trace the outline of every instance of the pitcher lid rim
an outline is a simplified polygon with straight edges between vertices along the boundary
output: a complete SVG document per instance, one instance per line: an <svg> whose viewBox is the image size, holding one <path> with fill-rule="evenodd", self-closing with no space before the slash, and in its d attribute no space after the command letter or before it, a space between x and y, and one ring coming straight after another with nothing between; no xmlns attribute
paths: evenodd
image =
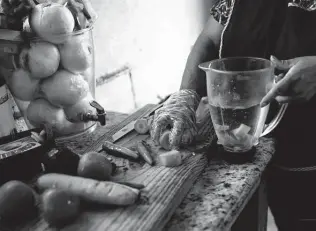
<svg viewBox="0 0 316 231"><path fill-rule="evenodd" d="M206 62L200 64L199 67L203 69L211 69L215 72L220 73L252 73L256 72L256 73L260 72L264 72L270 70L271 68L275 68L275 66L273 62L267 59L258 57L248 56L236 56L232 57L228 57L215 59L210 61ZM214 63L220 61L228 60L231 59L249 59L260 60L265 61L271 64L271 66L254 70L236 71L229 71L221 70L211 67L210 66ZM201 66L201 65L209 63L207 68Z"/></svg>

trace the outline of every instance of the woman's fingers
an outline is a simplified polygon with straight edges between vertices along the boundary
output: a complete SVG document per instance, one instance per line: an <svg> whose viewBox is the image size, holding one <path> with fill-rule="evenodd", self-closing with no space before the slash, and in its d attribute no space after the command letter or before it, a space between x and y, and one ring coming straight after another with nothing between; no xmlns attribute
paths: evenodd
<svg viewBox="0 0 316 231"><path fill-rule="evenodd" d="M278 96L275 98L277 102L281 104L288 103L291 101L293 101L293 97L289 96Z"/></svg>
<svg viewBox="0 0 316 231"><path fill-rule="evenodd" d="M276 75L275 81L276 83L280 81L284 76L286 74L283 73L279 74L277 77Z"/></svg>
<svg viewBox="0 0 316 231"><path fill-rule="evenodd" d="M301 71L299 67L295 66L293 66L282 79L278 81L266 95L262 100L260 104L262 108L263 107L267 105L274 99L278 96L280 96L284 94L289 90L289 86L293 83L297 81L300 77L301 75Z"/></svg>
<svg viewBox="0 0 316 231"><path fill-rule="evenodd" d="M182 140L182 136L184 132L184 123L182 121L178 120L176 120L175 122L174 120L173 126L171 130L170 137L169 136L170 146L173 147L178 148L180 145Z"/></svg>
<svg viewBox="0 0 316 231"><path fill-rule="evenodd" d="M297 92L294 94L290 96L286 96L282 95L276 97L275 99L281 104L292 102L301 102L310 100L315 94L315 86L313 85L309 85L311 86L306 86L305 90L303 91Z"/></svg>
<svg viewBox="0 0 316 231"><path fill-rule="evenodd" d="M157 116L153 121L151 131L151 136L154 142L158 143L161 135L170 123L170 121L169 116L165 115L160 115L162 116Z"/></svg>

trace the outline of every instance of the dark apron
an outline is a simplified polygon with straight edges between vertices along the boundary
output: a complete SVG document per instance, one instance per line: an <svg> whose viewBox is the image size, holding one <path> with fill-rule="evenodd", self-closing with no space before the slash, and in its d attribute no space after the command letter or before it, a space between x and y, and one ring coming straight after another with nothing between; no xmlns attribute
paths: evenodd
<svg viewBox="0 0 316 231"><path fill-rule="evenodd" d="M231 16L223 33L221 52L220 50L221 57L246 56L252 56L265 58L269 59L270 55L274 55L280 59L288 59L303 56L309 56L316 55L316 10L310 11L294 6L288 6L288 0L235 0ZM282 120L273 133L277 140L277 150L274 161L281 165L291 167L299 167L316 165L316 97L313 97L309 102L290 104ZM278 105L274 102L271 106L270 115L275 113Z"/></svg>

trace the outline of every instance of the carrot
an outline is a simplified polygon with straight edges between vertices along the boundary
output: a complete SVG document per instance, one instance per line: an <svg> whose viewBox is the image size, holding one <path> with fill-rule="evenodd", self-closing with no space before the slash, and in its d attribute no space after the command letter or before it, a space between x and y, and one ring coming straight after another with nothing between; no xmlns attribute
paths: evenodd
<svg viewBox="0 0 316 231"><path fill-rule="evenodd" d="M130 205L135 203L139 196L140 192L139 190L128 186L108 181L99 181L91 179L74 176L65 175L63 174L50 173L42 176L37 179L37 186L40 190L44 190L54 188L65 190L73 194L78 196L84 200L95 203L113 205Z"/></svg>
<svg viewBox="0 0 316 231"><path fill-rule="evenodd" d="M139 119L135 122L134 127L135 131L139 134L146 134L149 130L148 120L144 118L141 118Z"/></svg>

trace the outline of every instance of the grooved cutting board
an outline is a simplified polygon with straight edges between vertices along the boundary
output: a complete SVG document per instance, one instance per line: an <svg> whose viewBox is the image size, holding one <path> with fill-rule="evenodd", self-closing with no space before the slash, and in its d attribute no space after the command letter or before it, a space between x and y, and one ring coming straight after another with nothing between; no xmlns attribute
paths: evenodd
<svg viewBox="0 0 316 231"><path fill-rule="evenodd" d="M146 187L142 193L142 197L137 204L123 208L104 208L92 209L84 211L80 217L70 225L61 230L66 231L158 231L162 229L187 193L206 165L207 161L206 155L202 154L206 149L212 139L208 139L208 141L194 148L201 151L196 152L185 150L182 152L190 152L195 155L190 155L181 166L173 168L168 168L160 166L149 166L148 164L131 162L123 159L112 157L115 162L119 167L114 179L126 180L131 182L144 184ZM95 138L93 144L88 147L81 147L81 152L97 150L104 140L111 140L111 135L123 127L130 122L144 114L156 105L147 105L124 120L120 123L109 128L102 134L98 130L93 134L99 134L99 137ZM45 221L39 218L22 227L14 230L25 231L55 231L56 229L49 228ZM146 139L149 144L153 145L147 134L140 136L134 132L123 138L119 143L124 146L133 147L134 142L141 139ZM206 132L206 127L210 125L210 120L208 117L203 124L201 132ZM162 152L156 147L152 146L156 152ZM83 143L78 140L78 144Z"/></svg>

